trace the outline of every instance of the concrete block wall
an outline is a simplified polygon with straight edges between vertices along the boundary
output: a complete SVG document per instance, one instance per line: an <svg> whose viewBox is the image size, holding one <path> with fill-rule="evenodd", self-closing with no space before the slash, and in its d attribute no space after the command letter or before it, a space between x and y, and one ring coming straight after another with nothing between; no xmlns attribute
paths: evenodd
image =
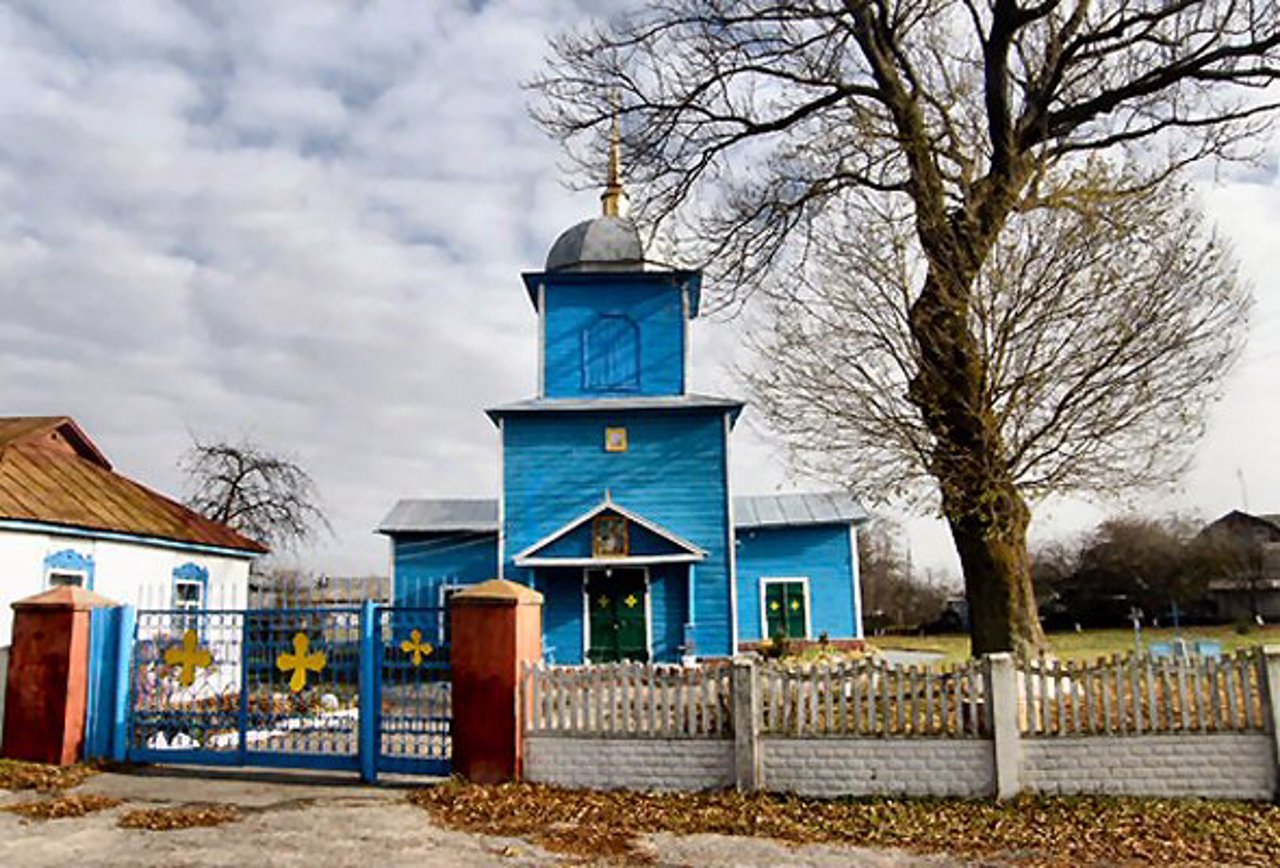
<svg viewBox="0 0 1280 868"><path fill-rule="evenodd" d="M1277 766L1270 735L1258 733L1109 736L1026 739L1021 742L1020 780L1024 791L1052 795L1097 794L1161 797L1198 797L1267 800L1275 795Z"/></svg>
<svg viewBox="0 0 1280 868"><path fill-rule="evenodd" d="M995 777L992 743L984 739L912 738L904 739L841 738L766 738L763 742L763 784L768 791L820 797L857 796L927 796L984 797L994 795Z"/></svg>
<svg viewBox="0 0 1280 868"><path fill-rule="evenodd" d="M832 734L796 736L761 732L760 680L747 660L734 661L728 727L717 736L674 738L622 734L526 733L525 779L587 789L696 790L729 787L813 796L987 797L1008 798L1024 792L1057 795L1090 793L1156 797L1199 797L1268 800L1280 796L1280 648L1267 648L1260 689L1264 717L1252 731L1161 734L1024 735L1020 729L1017 675L1010 655L990 655L989 724L984 737L933 737Z"/></svg>
<svg viewBox="0 0 1280 868"><path fill-rule="evenodd" d="M577 788L682 791L731 788L735 782L734 741L722 738L683 738L679 739L535 735L524 738L523 780Z"/></svg>

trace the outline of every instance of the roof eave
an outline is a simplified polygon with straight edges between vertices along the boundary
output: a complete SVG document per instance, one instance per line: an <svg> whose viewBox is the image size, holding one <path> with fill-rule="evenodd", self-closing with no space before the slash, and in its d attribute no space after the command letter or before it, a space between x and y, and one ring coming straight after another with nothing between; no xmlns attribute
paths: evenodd
<svg viewBox="0 0 1280 868"><path fill-rule="evenodd" d="M563 284L577 284L598 283L602 278L613 282L654 282L658 279L664 279L678 285L683 285L690 293L689 319L699 316L701 294L702 272L698 270L668 268L664 266L659 269L649 270L616 270L604 269L596 270L528 271L521 274L527 294L534 309L538 308L538 286L551 281Z"/></svg>

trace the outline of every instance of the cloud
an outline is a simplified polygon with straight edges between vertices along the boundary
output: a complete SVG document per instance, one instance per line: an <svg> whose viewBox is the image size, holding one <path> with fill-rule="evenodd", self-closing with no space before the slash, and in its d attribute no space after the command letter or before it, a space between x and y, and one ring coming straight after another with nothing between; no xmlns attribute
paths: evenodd
<svg viewBox="0 0 1280 868"><path fill-rule="evenodd" d="M518 273L539 264L559 231L596 210L596 201L561 186L559 151L528 121L520 83L538 66L549 34L617 4L536 0L330 3L290 0L195 3L155 0L110 4L10 0L0 6L0 383L0 412L74 414L123 471L171 493L181 488L175 464L191 430L206 436L249 434L267 447L294 454L315 475L338 534L313 560L334 571L385 569L385 545L371 531L397 496L497 494L497 437L482 407L527 396L535 390L535 324ZM1229 500L1234 463L1244 467L1258 508L1280 509L1274 390L1276 300L1273 236L1280 215L1272 173L1233 185L1216 211L1240 244L1259 289L1259 334L1228 397L1188 500L1217 506ZM733 325L702 320L694 329L692 383L702 391L738 392L724 365L736 352ZM739 490L769 489L786 481L783 459L747 416L733 445Z"/></svg>

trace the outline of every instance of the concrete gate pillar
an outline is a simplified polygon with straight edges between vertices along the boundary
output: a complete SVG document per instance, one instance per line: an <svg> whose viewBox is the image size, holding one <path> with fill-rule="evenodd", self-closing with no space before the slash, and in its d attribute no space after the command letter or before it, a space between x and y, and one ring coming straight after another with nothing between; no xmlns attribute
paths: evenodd
<svg viewBox="0 0 1280 868"><path fill-rule="evenodd" d="M452 762L455 773L478 783L497 783L520 778L523 716L520 700L520 678L524 665L542 659L542 595L526 586L503 580L491 580L454 594L450 600L452 688Z"/></svg>
<svg viewBox="0 0 1280 868"><path fill-rule="evenodd" d="M84 743L89 669L90 610L118 605L111 600L84 589L64 585L14 603L13 640L8 664L3 735L3 755L7 758L66 765L79 761Z"/></svg>

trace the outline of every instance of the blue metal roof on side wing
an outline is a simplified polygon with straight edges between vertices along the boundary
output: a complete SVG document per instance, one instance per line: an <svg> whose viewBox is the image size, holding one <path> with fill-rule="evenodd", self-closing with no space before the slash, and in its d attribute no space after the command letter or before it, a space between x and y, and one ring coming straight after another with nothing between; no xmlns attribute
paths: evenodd
<svg viewBox="0 0 1280 868"><path fill-rule="evenodd" d="M847 523L862 524L870 519L869 513L856 497L844 492L784 494L733 497L735 527L741 529Z"/></svg>
<svg viewBox="0 0 1280 868"><path fill-rule="evenodd" d="M403 499L398 501L378 527L378 532L388 534L418 532L498 532L498 501L493 499Z"/></svg>
<svg viewBox="0 0 1280 868"><path fill-rule="evenodd" d="M870 514L855 496L841 492L741 496L733 498L735 527L742 529L848 523L861 524L869 520ZM498 501L493 499L403 499L398 502L378 527L379 533L479 532L498 533Z"/></svg>

